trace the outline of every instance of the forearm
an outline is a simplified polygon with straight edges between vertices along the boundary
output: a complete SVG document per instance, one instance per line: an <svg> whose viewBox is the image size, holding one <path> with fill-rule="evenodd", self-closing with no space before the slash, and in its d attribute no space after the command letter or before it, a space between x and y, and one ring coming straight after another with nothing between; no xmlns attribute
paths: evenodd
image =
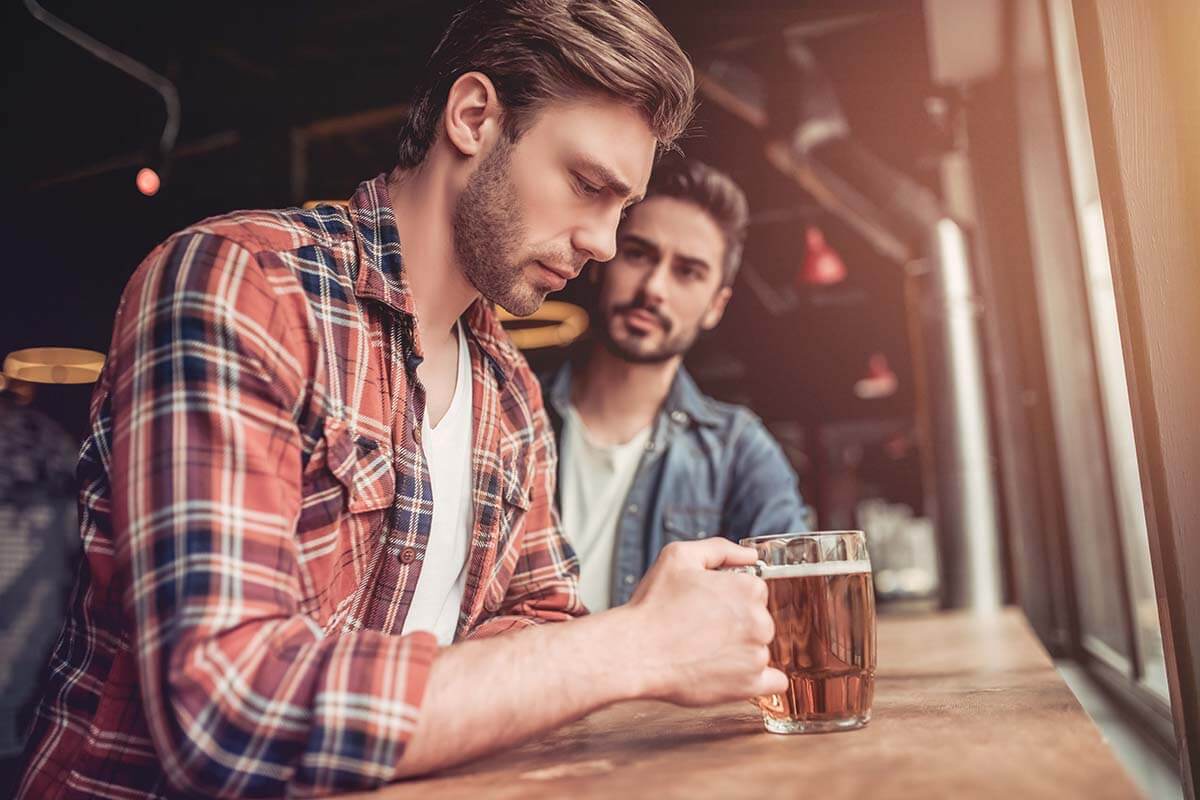
<svg viewBox="0 0 1200 800"><path fill-rule="evenodd" d="M649 687L641 672L631 668L638 648L631 638L638 629L628 608L620 608L565 623L539 626L495 638L460 643L440 652L433 665L418 724L399 764L398 778L433 771L507 747L576 719L608 704L644 695Z"/></svg>

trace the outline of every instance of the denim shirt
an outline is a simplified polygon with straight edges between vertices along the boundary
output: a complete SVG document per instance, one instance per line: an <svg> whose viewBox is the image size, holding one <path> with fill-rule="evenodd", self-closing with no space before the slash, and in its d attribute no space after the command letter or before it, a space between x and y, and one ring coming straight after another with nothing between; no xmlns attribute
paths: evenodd
<svg viewBox="0 0 1200 800"><path fill-rule="evenodd" d="M653 425L652 431L625 502L616 535L611 594L613 607L628 602L643 574L666 543L720 535L734 541L747 536L807 530L807 513L798 490L797 478L781 448L757 416L744 407L716 401L704 395L681 366ZM564 416L570 403L571 363L542 379L547 409L557 441L561 441ZM561 510L561 461L557 502Z"/></svg>

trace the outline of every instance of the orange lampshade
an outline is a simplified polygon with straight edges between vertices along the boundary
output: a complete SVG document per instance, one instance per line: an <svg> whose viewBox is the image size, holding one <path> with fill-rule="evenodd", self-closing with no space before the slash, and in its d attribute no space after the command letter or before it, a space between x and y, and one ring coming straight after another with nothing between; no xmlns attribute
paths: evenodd
<svg viewBox="0 0 1200 800"><path fill-rule="evenodd" d="M533 314L522 317L515 316L502 309L497 308L497 315L513 342L521 351L554 346L564 346L571 343L586 331L588 324L588 315L582 308L562 301L547 301Z"/></svg>
<svg viewBox="0 0 1200 800"><path fill-rule="evenodd" d="M76 348L38 347L15 351L4 359L3 371L5 375L16 380L34 383L67 384L91 383L97 380L106 357L97 351Z"/></svg>

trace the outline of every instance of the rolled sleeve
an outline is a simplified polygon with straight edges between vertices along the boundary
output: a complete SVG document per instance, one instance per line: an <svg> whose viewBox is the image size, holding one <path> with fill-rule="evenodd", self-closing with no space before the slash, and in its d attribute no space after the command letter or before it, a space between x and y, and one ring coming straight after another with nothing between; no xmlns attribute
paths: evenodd
<svg viewBox="0 0 1200 800"><path fill-rule="evenodd" d="M143 707L155 749L173 789L210 796L305 795L375 787L391 779L416 725L436 645L433 635L390 636L372 631L329 634L301 610L301 564L294 530L300 510L301 437L293 415L319 356L303 335L304 313L268 277L249 249L224 237L195 231L178 235L151 254L126 291L109 364L114 441L111 470L117 568L133 640Z"/></svg>

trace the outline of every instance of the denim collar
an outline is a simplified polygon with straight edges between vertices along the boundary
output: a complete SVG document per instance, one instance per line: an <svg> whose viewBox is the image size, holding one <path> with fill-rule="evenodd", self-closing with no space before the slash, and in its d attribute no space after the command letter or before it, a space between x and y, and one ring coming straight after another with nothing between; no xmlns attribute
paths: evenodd
<svg viewBox="0 0 1200 800"><path fill-rule="evenodd" d="M660 413L666 414L673 422L689 424L693 423L705 426L716 426L720 424L720 418L715 412L708 397L703 394L682 364L677 372ZM554 375L551 381L547 395L547 400L561 418L565 418L570 403L572 368L572 361L568 360Z"/></svg>

